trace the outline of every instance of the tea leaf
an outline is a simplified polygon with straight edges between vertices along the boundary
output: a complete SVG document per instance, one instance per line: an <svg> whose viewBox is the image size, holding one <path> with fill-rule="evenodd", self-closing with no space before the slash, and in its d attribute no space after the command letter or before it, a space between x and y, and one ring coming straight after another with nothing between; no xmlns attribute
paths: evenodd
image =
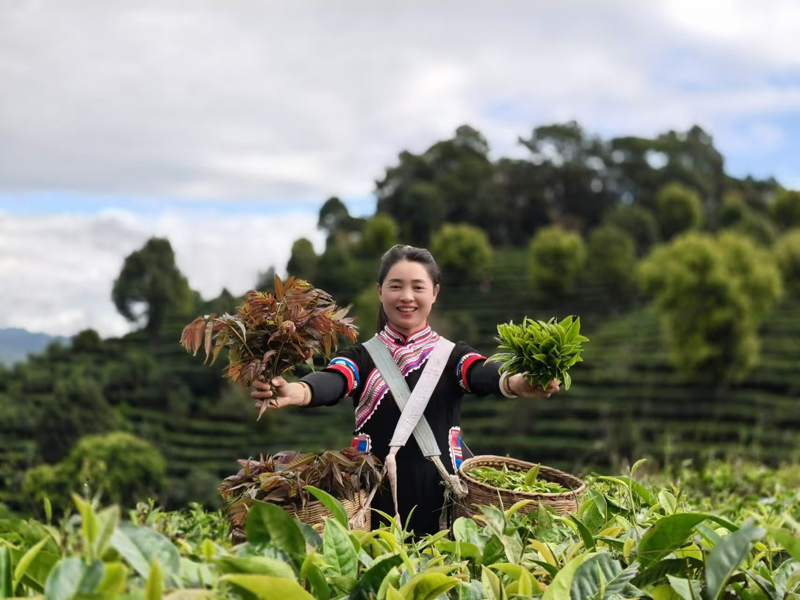
<svg viewBox="0 0 800 600"><path fill-rule="evenodd" d="M536 482L541 465L537 464L528 471L525 477L525 484L528 486L532 486Z"/></svg>
<svg viewBox="0 0 800 600"><path fill-rule="evenodd" d="M163 596L163 576L158 561L154 560L150 568L150 572L144 590L144 600L162 600Z"/></svg>
<svg viewBox="0 0 800 600"><path fill-rule="evenodd" d="M223 581L227 581L235 586L257 595L259 599L268 600L313 600L315 599L296 582L264 575L240 574L228 575L222 578Z"/></svg>
<svg viewBox="0 0 800 600"><path fill-rule="evenodd" d="M565 567L561 569L545 591L542 600L570 600L571 596L570 594L574 578L577 571L583 562L595 556L595 553L585 553L577 556L570 560Z"/></svg>
<svg viewBox="0 0 800 600"><path fill-rule="evenodd" d="M342 575L356 578L358 570L358 557L346 529L337 521L326 518L325 523L324 543L323 545L325 561L330 566L337 575Z"/></svg>
<svg viewBox="0 0 800 600"><path fill-rule="evenodd" d="M403 563L402 558L397 554L376 563L361 576L356 585L350 592L350 600L371 600L371 597L376 597L383 581L392 569Z"/></svg>
<svg viewBox="0 0 800 600"><path fill-rule="evenodd" d="M745 559L751 548L754 541L761 538L765 534L764 530L755 526L751 523L746 523L737 531L723 538L709 553L706 563L706 589L708 597L712 600L718 600L723 594L729 579Z"/></svg>
<svg viewBox="0 0 800 600"><path fill-rule="evenodd" d="M14 596L14 587L12 584L12 571L11 554L9 548L4 545L0 545L0 597L5 598Z"/></svg>
<svg viewBox="0 0 800 600"><path fill-rule="evenodd" d="M9 597L14 595L19 584L26 572L28 568L35 559L44 546L49 542L49 538L44 538L25 553L19 561L14 569L13 584L7 593L0 597ZM3 566L0 564L0 578L3 578ZM2 548L8 555L8 549L4 546ZM5 586L0 580L0 589ZM0 555L0 563L3 559ZM10 560L9 565L10 570Z"/></svg>

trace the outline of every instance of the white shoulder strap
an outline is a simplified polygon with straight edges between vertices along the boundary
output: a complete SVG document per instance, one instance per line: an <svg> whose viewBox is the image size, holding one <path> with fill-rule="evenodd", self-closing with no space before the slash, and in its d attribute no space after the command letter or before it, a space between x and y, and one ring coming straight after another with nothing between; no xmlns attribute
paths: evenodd
<svg viewBox="0 0 800 600"><path fill-rule="evenodd" d="M364 344L379 371L388 385L401 412L401 416L389 446L398 447L405 446L412 432L425 457L440 456L440 450L429 424L424 416L425 409L440 378L455 345L447 339L441 337L432 351L423 370L422 374L412 393L403 376L385 344L376 336Z"/></svg>

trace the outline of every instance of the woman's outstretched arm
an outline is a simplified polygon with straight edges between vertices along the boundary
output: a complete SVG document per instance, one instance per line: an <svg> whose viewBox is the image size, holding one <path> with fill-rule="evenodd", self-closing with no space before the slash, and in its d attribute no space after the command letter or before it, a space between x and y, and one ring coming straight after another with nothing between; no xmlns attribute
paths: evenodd
<svg viewBox="0 0 800 600"><path fill-rule="evenodd" d="M273 395L272 388L262 379L253 382L251 396L260 402L266 402L269 409L277 409L289 406L308 407L335 405L343 397L346 390L346 384L344 379L339 373L327 371L308 374L301 381L290 383L280 376L271 380L277 394Z"/></svg>

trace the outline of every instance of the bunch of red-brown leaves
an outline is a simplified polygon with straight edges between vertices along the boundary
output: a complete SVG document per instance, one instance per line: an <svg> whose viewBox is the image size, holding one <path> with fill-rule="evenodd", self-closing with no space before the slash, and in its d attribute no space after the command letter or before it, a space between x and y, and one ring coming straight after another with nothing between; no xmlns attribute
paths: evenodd
<svg viewBox="0 0 800 600"><path fill-rule="evenodd" d="M363 453L353 448L346 448L339 451L327 451L320 455L309 453L287 451L273 455L261 456L260 460L238 460L243 467L238 473L223 480L219 490L227 505L227 510L234 528L243 526L249 504L254 500L259 500L292 507L298 511L313 499L302 487L310 485L321 489L340 499L354 499L359 490L368 492L380 482L380 459L369 453Z"/></svg>
<svg viewBox="0 0 800 600"><path fill-rule="evenodd" d="M213 364L222 348L227 347L229 364L225 375L248 388L261 375L267 381L285 374L321 351L327 359L338 346L339 334L353 343L358 336L352 318L345 318L349 308L338 308L329 294L302 280L291 277L284 283L275 276L275 294L253 291L247 293L243 305L237 308L237 314L219 316L213 314L197 318L184 328L180 343L194 355L204 346L207 362L210 357ZM268 405L261 401L259 419Z"/></svg>

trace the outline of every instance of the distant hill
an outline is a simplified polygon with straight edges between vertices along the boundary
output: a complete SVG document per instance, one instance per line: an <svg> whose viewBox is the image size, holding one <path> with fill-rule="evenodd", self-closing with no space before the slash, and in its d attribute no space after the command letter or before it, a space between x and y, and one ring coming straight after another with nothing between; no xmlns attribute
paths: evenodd
<svg viewBox="0 0 800 600"><path fill-rule="evenodd" d="M41 333L31 333L23 329L17 328L11 328L7 329L0 329L0 363L7 365L11 365L17 362L25 360L29 354L40 352L51 342L57 340L63 343L68 343L68 338L51 336Z"/></svg>

